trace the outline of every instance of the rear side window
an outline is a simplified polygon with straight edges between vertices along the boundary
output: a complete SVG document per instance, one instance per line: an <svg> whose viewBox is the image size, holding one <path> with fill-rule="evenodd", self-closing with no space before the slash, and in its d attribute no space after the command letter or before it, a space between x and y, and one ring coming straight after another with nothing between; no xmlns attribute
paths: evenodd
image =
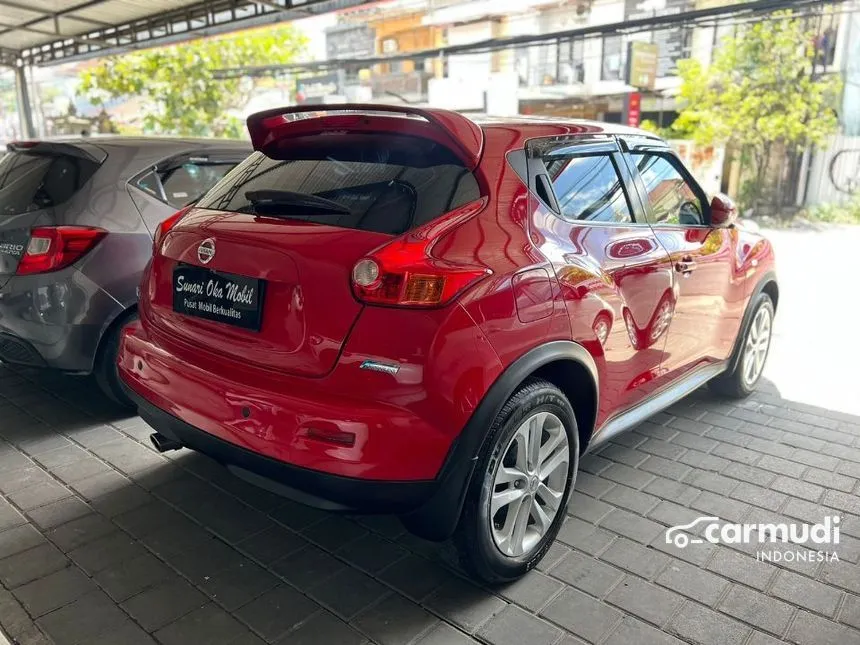
<svg viewBox="0 0 860 645"><path fill-rule="evenodd" d="M451 210L480 197L477 181L450 150L435 142L423 138L390 134L339 133L330 135L285 139L278 150L254 153L232 171L197 204L204 208L291 218L347 228L397 235L428 222ZM257 196L264 194L274 200L285 200L280 213L276 202L262 209Z"/></svg>
<svg viewBox="0 0 860 645"><path fill-rule="evenodd" d="M42 150L37 146L31 149L10 151L0 158L0 219L24 213L60 206L72 198L87 182L101 165L93 160L48 149Z"/></svg>
<svg viewBox="0 0 860 645"><path fill-rule="evenodd" d="M163 171L152 170L139 177L135 182L136 187L177 208L181 208L197 200L222 179L237 164L233 163L198 163L191 161L172 166Z"/></svg>
<svg viewBox="0 0 860 645"><path fill-rule="evenodd" d="M543 160L552 181L553 189L563 218L570 221L581 220L601 222L630 223L633 219L619 174L610 155L606 154L597 154L584 156L545 156Z"/></svg>

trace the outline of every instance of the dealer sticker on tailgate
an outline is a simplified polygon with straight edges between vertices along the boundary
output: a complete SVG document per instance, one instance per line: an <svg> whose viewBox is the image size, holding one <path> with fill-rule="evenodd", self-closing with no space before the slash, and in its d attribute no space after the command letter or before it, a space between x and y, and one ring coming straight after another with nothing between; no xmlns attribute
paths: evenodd
<svg viewBox="0 0 860 645"><path fill-rule="evenodd" d="M214 271L200 267L187 265L180 265L173 270L173 308L176 312L258 331L260 327L265 281L261 279L252 278Z"/></svg>

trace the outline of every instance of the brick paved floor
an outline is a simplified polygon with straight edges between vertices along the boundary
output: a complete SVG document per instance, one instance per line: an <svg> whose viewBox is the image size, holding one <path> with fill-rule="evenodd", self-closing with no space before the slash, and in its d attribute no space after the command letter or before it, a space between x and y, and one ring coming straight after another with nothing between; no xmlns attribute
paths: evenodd
<svg viewBox="0 0 860 645"><path fill-rule="evenodd" d="M393 518L346 518L302 507L241 482L204 457L185 450L161 457L148 446L149 428L139 419L118 417L97 394L92 380L0 368L0 625L19 643L134 645L157 642L164 645L291 644L460 645L477 641L497 645L690 643L764 645L783 639L797 644L860 644L860 419L780 399L771 385L741 405L723 403L702 391L584 460L561 538L537 570L511 586L484 590L458 577L451 549L411 538ZM708 514L732 521L820 521L828 514L841 514L840 562L770 564L755 561L750 547L696 544L681 550L664 543L665 528Z"/></svg>

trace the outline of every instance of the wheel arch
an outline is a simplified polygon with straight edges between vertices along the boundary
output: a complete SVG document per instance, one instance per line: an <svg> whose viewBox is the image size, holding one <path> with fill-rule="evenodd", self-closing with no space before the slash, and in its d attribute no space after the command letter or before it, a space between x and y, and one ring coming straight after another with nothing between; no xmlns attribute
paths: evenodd
<svg viewBox="0 0 860 645"><path fill-rule="evenodd" d="M121 310L108 321L103 328L99 339L93 362L94 369L105 348L105 343L115 329L125 324L132 315L136 314L137 310L137 302Z"/></svg>
<svg viewBox="0 0 860 645"><path fill-rule="evenodd" d="M465 495L470 483L479 454L493 420L511 395L530 377L542 378L554 384L568 397L574 410L580 438L580 452L584 451L594 429L597 410L599 387L597 366L591 354L581 345L572 341L558 340L534 348L510 364L488 390L450 450L437 479L437 489L428 501L415 511L401 519L410 531L426 539L437 541L445 540L453 534L460 516Z"/></svg>
<svg viewBox="0 0 860 645"><path fill-rule="evenodd" d="M775 272L769 270L757 283L751 292L749 297L730 358L726 373L730 373L734 371L740 359L743 345L743 340L752 321L753 307L752 305L761 293L766 293L771 299L776 312L779 295L778 285Z"/></svg>

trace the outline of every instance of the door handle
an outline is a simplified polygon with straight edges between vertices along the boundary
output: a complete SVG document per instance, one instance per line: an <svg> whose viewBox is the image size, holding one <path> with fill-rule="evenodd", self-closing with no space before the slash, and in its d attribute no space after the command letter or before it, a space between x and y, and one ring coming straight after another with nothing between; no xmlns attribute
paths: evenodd
<svg viewBox="0 0 860 645"><path fill-rule="evenodd" d="M680 260L676 262L674 267L676 272L683 274L686 277L690 275L697 265L693 260L692 256L683 256Z"/></svg>

